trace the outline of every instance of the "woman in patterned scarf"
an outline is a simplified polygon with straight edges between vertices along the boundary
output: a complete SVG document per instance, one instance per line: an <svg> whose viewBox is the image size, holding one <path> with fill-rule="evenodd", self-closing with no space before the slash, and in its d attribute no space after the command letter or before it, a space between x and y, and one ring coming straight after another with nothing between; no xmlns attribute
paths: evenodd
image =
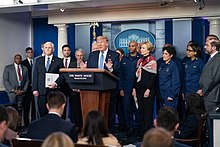
<svg viewBox="0 0 220 147"><path fill-rule="evenodd" d="M140 128L142 135L153 126L153 107L155 95L155 88L156 78L157 68L157 64L155 59L151 53L154 51L154 47L151 42L148 41L141 44L140 53L141 51L142 58L139 59L137 64L137 68L136 75L137 79L134 84L133 92L132 93L135 99L136 98L137 98L139 114L140 116Z"/></svg>

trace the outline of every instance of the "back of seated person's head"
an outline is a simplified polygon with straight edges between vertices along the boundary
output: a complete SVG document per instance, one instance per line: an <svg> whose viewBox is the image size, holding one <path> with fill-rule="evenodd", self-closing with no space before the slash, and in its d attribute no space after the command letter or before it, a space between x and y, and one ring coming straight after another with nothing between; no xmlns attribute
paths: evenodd
<svg viewBox="0 0 220 147"><path fill-rule="evenodd" d="M1 141L4 137L8 127L8 114L6 109L2 106L0 106L0 128L1 126L0 133L0 139Z"/></svg>
<svg viewBox="0 0 220 147"><path fill-rule="evenodd" d="M92 110L87 114L86 119L85 126L83 134L84 137L88 137L88 144L104 145L103 144L102 137L107 137L108 135L108 131L105 120L104 116L101 112L96 110Z"/></svg>
<svg viewBox="0 0 220 147"><path fill-rule="evenodd" d="M19 117L18 111L14 108L10 106L6 107L6 108L8 115L9 119L8 124L8 126L10 129L15 131L16 130L18 125Z"/></svg>
<svg viewBox="0 0 220 147"><path fill-rule="evenodd" d="M66 99L65 95L61 92L57 90L52 90L54 91L51 91L47 97L47 104L49 109L57 109L61 108L64 104L65 106L66 100Z"/></svg>
<svg viewBox="0 0 220 147"><path fill-rule="evenodd" d="M193 114L194 115L195 115L200 119L202 114L204 114L206 112L204 102L202 98L196 93L192 93L187 95L186 96L186 117Z"/></svg>
<svg viewBox="0 0 220 147"><path fill-rule="evenodd" d="M41 146L42 147L74 147L74 144L70 137L64 133L60 132L56 132L51 134L46 138Z"/></svg>
<svg viewBox="0 0 220 147"><path fill-rule="evenodd" d="M178 127L179 119L177 111L174 108L170 107L162 107L159 111L156 117L156 122L157 127L161 127L171 132L174 132Z"/></svg>
<svg viewBox="0 0 220 147"><path fill-rule="evenodd" d="M172 147L173 145L172 141L172 137L171 133L166 130L163 128L157 127L159 128L153 128L146 132L144 136L143 143L143 147Z"/></svg>

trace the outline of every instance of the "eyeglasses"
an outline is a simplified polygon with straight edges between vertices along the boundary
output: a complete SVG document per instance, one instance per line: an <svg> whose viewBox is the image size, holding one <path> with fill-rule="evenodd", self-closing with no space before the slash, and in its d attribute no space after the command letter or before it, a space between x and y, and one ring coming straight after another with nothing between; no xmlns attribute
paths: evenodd
<svg viewBox="0 0 220 147"><path fill-rule="evenodd" d="M194 50L186 49L186 51L190 52L194 52Z"/></svg>

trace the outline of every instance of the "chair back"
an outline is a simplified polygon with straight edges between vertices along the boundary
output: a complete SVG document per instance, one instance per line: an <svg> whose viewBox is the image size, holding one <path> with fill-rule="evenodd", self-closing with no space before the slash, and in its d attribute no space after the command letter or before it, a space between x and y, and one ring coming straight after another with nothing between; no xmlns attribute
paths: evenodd
<svg viewBox="0 0 220 147"><path fill-rule="evenodd" d="M13 147L41 147L41 144L44 142L41 140L37 140L27 139L29 140L25 139L26 140L22 139L12 139L12 143Z"/></svg>
<svg viewBox="0 0 220 147"><path fill-rule="evenodd" d="M208 112L207 112L201 116L201 118L198 129L198 134L196 138L190 139L182 139L176 138L175 140L182 143L186 144L191 143L193 144L193 146L197 147L201 146L203 140L203 136L205 129L206 123L208 116Z"/></svg>
<svg viewBox="0 0 220 147"><path fill-rule="evenodd" d="M15 102L10 102L9 98L6 92L4 91L0 91L0 106L6 106L4 107L11 106L16 107L17 103Z"/></svg>
<svg viewBox="0 0 220 147"><path fill-rule="evenodd" d="M199 147L201 144L203 140L203 135L205 131L205 128L208 116L208 112L207 112L201 116L200 124L198 130L198 140L196 144L197 147Z"/></svg>

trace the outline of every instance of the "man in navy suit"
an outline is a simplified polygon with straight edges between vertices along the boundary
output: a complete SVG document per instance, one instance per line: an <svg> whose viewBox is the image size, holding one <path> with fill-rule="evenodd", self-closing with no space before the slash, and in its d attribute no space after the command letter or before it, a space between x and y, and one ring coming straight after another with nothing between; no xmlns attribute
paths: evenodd
<svg viewBox="0 0 220 147"><path fill-rule="evenodd" d="M62 78L58 78L56 81L49 85L45 85L46 73L52 73L59 74L59 69L63 67L63 64L62 59L59 58L54 56L53 54L54 50L54 44L51 42L45 42L43 51L44 49L45 56L40 57L36 59L35 64L33 71L33 78L32 87L33 95L38 97L39 110L41 118L47 114L46 103L46 99L47 95L50 91L50 90L55 88L62 82Z"/></svg>
<svg viewBox="0 0 220 147"><path fill-rule="evenodd" d="M77 131L79 131L80 132L82 127L83 127L82 119L82 115L80 97L80 93L76 90L70 88L68 83L65 81L61 87L61 90L68 98L69 96L70 111L71 109L70 114L71 114L70 117L71 121L75 123L76 125ZM82 49L77 49L75 53L76 58L77 60L72 59L71 56L71 51L69 46L68 45L64 45L62 46L63 60L63 64L65 68L77 68L77 65L84 64L83 60L84 52ZM79 62L78 60L79 58Z"/></svg>
<svg viewBox="0 0 220 147"><path fill-rule="evenodd" d="M43 140L49 135L54 132L56 132L60 131L65 133L70 136L72 140L76 143L77 141L77 133L75 127L70 121L66 121L61 118L61 117L63 113L66 102L66 98L64 94L61 92L56 90L52 90L48 95L47 99L47 103L46 105L49 112L45 117L39 119L34 121L30 124L28 129L27 136L32 139L39 139Z"/></svg>
<svg viewBox="0 0 220 147"><path fill-rule="evenodd" d="M31 110L32 115L30 116L34 117L35 111L34 113L35 108L34 107L34 103L33 99L34 99L32 92L32 79L31 81L32 75L33 58L33 49L31 47L27 47L25 51L26 51L26 59L22 61L22 66L23 64L26 68L27 66L29 78L29 82L25 97L24 97L23 101L24 117L24 122L25 126L28 126L30 121L29 119L30 107L31 103L33 104L32 107L32 112Z"/></svg>
<svg viewBox="0 0 220 147"><path fill-rule="evenodd" d="M108 48L108 38L104 36L99 36L98 38L97 36L98 51L91 52L89 55L89 59L87 63L87 67L90 68L96 68L105 69L113 74L117 76L119 75L120 64L119 63L119 55L117 52L113 51ZM115 89L111 91L110 101L109 110L109 120L108 124L109 130L112 134L113 133L115 128L115 121L116 103L116 93L117 93L116 89Z"/></svg>

